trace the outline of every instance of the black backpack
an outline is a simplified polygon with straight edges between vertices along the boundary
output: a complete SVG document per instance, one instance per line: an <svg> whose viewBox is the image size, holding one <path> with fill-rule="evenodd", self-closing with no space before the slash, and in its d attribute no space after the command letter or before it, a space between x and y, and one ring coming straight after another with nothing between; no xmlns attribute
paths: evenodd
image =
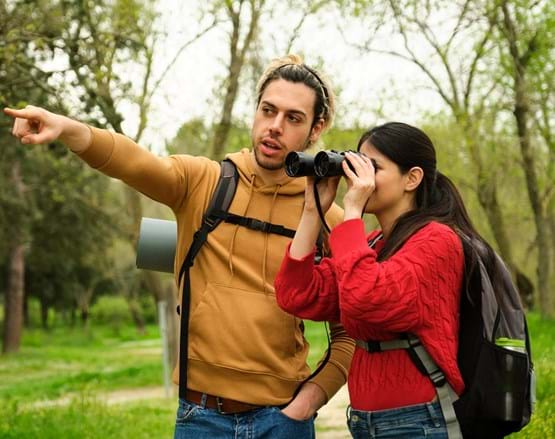
<svg viewBox="0 0 555 439"><path fill-rule="evenodd" d="M465 385L464 393L458 398L444 376L417 337L411 334L403 334L400 339L385 342L357 340L356 344L371 353L394 349L406 349L417 368L431 379L434 384L447 426L449 438L473 438L496 439L520 430L529 423L535 401L535 381L529 336L525 315L518 292L512 281L510 273L501 259L496 253L491 270L486 269L488 250L481 242L462 236L466 267L475 266L471 273L466 272L463 291L461 295L458 363Z"/></svg>

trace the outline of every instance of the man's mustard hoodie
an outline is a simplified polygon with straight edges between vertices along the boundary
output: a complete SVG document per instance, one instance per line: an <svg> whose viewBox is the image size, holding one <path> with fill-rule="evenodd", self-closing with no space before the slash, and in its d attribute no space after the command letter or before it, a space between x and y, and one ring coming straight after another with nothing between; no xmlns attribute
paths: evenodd
<svg viewBox="0 0 555 439"><path fill-rule="evenodd" d="M303 335L302 321L282 311L276 304L273 282L290 239L282 236L255 231L236 225L221 223L209 236L191 268L191 301L189 331L188 387L193 390L258 405L279 405L288 402L299 385L311 373L307 364L308 344ZM207 158L182 155L159 157L139 147L127 137L91 127L92 137L90 146L78 155L90 165L110 176L120 179L149 197L170 207L176 216L178 228L174 273L178 273L192 240L193 235L200 225L220 175L220 164ZM296 229L303 207L305 179L284 177L278 182L267 183L254 171L252 154L246 149L227 156L236 165L240 178L229 212ZM322 388L329 399L345 382L354 346L342 327L336 323L331 325L332 353L327 365L312 381ZM341 210L335 205L328 214L329 224L340 222ZM173 380L178 383L179 366L173 372Z"/></svg>

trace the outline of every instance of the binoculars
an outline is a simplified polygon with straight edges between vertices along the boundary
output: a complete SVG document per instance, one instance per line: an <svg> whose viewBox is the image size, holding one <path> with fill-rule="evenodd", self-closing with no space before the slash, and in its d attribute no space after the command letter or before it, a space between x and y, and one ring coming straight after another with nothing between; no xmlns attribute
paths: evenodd
<svg viewBox="0 0 555 439"><path fill-rule="evenodd" d="M342 163L345 159L345 152L329 151L320 151L314 156L301 152L292 151L286 156L285 163L285 170L288 176L292 177L313 176L322 178L327 177L340 176L344 175ZM372 158L372 163L375 169L377 167ZM350 169L354 171L352 165L348 162ZM361 153L353 151L356 154L360 155Z"/></svg>

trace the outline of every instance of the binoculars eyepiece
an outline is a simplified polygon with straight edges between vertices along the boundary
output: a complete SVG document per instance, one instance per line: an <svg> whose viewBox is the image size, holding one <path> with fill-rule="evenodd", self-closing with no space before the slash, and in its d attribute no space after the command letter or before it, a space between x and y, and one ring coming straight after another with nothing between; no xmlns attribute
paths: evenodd
<svg viewBox="0 0 555 439"><path fill-rule="evenodd" d="M329 151L320 151L314 156L301 152L292 151L287 154L285 161L285 170L288 176L292 177L313 176L322 178L327 177L340 176L344 175L342 163L345 159L345 152ZM372 164L376 167L374 160L372 160ZM354 171L350 162L349 167ZM356 154L361 154L358 152L353 152Z"/></svg>

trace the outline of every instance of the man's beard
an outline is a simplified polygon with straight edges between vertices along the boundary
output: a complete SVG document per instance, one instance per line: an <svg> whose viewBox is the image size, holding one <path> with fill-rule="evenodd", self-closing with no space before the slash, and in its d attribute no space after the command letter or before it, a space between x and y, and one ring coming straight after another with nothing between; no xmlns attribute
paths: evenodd
<svg viewBox="0 0 555 439"><path fill-rule="evenodd" d="M259 156L260 152L255 146L253 141L252 150L254 151L254 155L256 162L261 168L272 171L277 170L284 168L285 164L285 158L279 163L269 162L271 163L263 163L264 157ZM310 145L310 141L308 137L307 137L301 150L300 151L306 150Z"/></svg>
<svg viewBox="0 0 555 439"><path fill-rule="evenodd" d="M270 162L269 163L264 161L264 157L259 156L260 152L257 148L253 148L254 152L254 155L257 165L264 169L273 171L274 170L278 170L284 167L284 161L278 163Z"/></svg>

